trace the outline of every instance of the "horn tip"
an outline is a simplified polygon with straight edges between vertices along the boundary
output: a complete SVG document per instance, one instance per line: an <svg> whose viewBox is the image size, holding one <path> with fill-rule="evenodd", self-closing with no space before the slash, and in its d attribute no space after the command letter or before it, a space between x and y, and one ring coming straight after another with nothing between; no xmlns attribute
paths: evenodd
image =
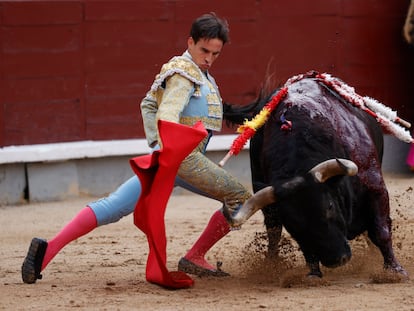
<svg viewBox="0 0 414 311"><path fill-rule="evenodd" d="M314 175L313 175L315 180L320 183L324 182L323 181L323 174L321 172L317 171L317 173L316 171Z"/></svg>
<svg viewBox="0 0 414 311"><path fill-rule="evenodd" d="M358 166L353 161L346 159L341 159L337 158L336 160L339 164L343 168L345 169L348 176L355 176L358 172Z"/></svg>

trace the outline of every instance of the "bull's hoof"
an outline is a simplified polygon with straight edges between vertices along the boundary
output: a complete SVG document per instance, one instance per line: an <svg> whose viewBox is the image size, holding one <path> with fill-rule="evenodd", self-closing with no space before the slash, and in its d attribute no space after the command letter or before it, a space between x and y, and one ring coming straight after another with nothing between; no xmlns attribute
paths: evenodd
<svg viewBox="0 0 414 311"><path fill-rule="evenodd" d="M398 275L402 278L405 278L407 281L409 278L409 276L407 271L400 265L398 264L394 264L396 265L384 266L384 270L388 273L390 273Z"/></svg>
<svg viewBox="0 0 414 311"><path fill-rule="evenodd" d="M312 287L317 287L324 286L328 285L328 281L325 279L321 277L314 276L310 276L305 274L304 275L302 270L299 275L298 272L289 273L289 272L284 275L281 279L280 286L284 288L289 288Z"/></svg>
<svg viewBox="0 0 414 311"><path fill-rule="evenodd" d="M308 262L307 264L310 270L310 271L307 275L308 278L322 278L323 275L320 269L320 266L318 261L314 262Z"/></svg>
<svg viewBox="0 0 414 311"><path fill-rule="evenodd" d="M384 266L384 270L387 271L392 272L403 275L404 276L408 277L408 273L400 264L396 263L395 264L385 265Z"/></svg>
<svg viewBox="0 0 414 311"><path fill-rule="evenodd" d="M323 276L322 272L320 271L312 271L308 273L307 276L309 278L322 278Z"/></svg>
<svg viewBox="0 0 414 311"><path fill-rule="evenodd" d="M386 264L384 265L384 269L382 272L371 275L371 279L373 283L381 284L384 283L399 283L406 282L409 280L409 276L407 272L402 266L397 263L393 263L395 264Z"/></svg>

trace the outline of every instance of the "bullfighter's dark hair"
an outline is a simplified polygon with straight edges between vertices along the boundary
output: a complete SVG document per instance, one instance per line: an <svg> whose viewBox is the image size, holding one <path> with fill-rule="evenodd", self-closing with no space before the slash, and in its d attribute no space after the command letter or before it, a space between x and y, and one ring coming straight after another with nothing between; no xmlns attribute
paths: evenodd
<svg viewBox="0 0 414 311"><path fill-rule="evenodd" d="M214 39L216 38L221 40L225 45L229 40L229 28L228 24L226 20L218 17L214 12L210 12L212 13L205 14L197 18L193 23L191 27L190 34L196 44L201 38L210 39Z"/></svg>

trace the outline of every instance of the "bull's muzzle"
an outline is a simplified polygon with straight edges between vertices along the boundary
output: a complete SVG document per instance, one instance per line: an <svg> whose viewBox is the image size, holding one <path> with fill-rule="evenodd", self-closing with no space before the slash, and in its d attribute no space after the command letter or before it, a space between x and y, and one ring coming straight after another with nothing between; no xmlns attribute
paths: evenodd
<svg viewBox="0 0 414 311"><path fill-rule="evenodd" d="M266 206L276 202L275 192L273 186L269 186L257 192L242 205L237 206L237 208L230 208L224 204L223 209L223 213L231 227L239 227L255 213L259 210ZM346 159L331 159L320 163L313 167L308 173L311 174L316 182L321 183L334 176L340 175L353 176L357 174L358 168L354 162ZM294 184L287 180L286 185L291 184L287 187L291 188Z"/></svg>

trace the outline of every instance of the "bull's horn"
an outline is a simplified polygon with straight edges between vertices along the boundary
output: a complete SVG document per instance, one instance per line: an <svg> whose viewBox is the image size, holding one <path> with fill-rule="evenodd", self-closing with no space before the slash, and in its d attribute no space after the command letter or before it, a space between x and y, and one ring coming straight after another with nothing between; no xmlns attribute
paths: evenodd
<svg viewBox="0 0 414 311"><path fill-rule="evenodd" d="M233 227L239 227L245 222L255 213L259 210L268 205L276 201L272 185L267 187L262 189L255 193L254 195L244 202L244 204L234 211L231 211L225 204L223 207L223 213L229 223Z"/></svg>
<svg viewBox="0 0 414 311"><path fill-rule="evenodd" d="M312 168L309 172L314 178L318 183L324 183L328 179L334 176L338 175L342 175L353 176L357 174L358 168L356 164L352 161L345 159L330 159L319 164Z"/></svg>

